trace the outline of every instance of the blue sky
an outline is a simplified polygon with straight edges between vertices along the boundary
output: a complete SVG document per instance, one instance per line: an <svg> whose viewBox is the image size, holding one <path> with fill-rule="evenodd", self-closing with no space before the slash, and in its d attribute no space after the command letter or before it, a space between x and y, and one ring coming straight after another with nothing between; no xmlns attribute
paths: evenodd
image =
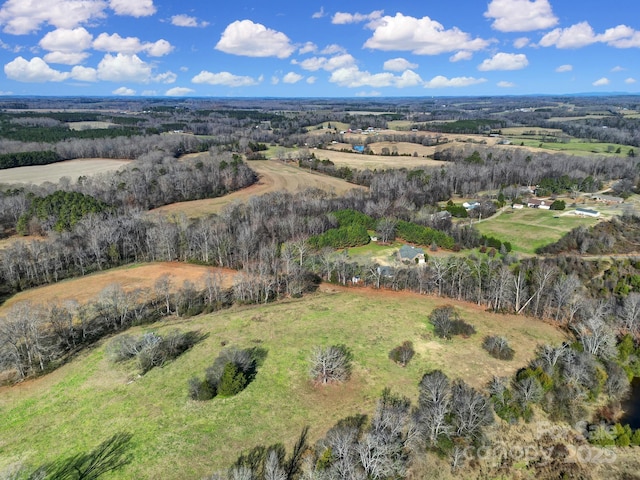
<svg viewBox="0 0 640 480"><path fill-rule="evenodd" d="M508 95L598 92L640 92L640 9L637 0L617 0L613 2L556 0L414 1L291 1L139 0L7 0L0 4L0 95L62 95L307 97Z"/></svg>

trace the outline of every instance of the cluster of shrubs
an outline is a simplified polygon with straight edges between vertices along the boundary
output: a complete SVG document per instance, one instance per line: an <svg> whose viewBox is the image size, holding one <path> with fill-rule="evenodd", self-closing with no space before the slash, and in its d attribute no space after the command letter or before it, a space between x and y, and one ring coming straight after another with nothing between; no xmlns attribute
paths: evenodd
<svg viewBox="0 0 640 480"><path fill-rule="evenodd" d="M236 395L246 388L254 380L258 367L266 356L266 350L258 348L241 349L229 348L221 351L210 367L206 371L204 380L194 376L189 381L189 397L194 400L206 401L216 397L228 397Z"/></svg>
<svg viewBox="0 0 640 480"><path fill-rule="evenodd" d="M434 309L429 316L429 322L433 325L435 335L441 338L450 339L455 335L459 335L467 337L476 333L475 327L461 319L459 315L452 306L442 306Z"/></svg>
<svg viewBox="0 0 640 480"><path fill-rule="evenodd" d="M612 426L599 425L589 428L590 432L589 436L589 442L595 445L604 447L611 446L623 447L634 446L640 446L640 428L634 430L627 424L623 426L619 422Z"/></svg>
<svg viewBox="0 0 640 480"><path fill-rule="evenodd" d="M502 252L504 246L504 251L508 253L512 251L512 244L507 241L503 242L498 239L494 237L483 235L480 240L481 244L481 252L484 253L488 249L494 249ZM484 252L482 247L485 247Z"/></svg>
<svg viewBox="0 0 640 480"><path fill-rule="evenodd" d="M501 336L494 335L492 336L485 336L482 347L493 357L502 360L512 360L514 356L515 352L509 345L507 339Z"/></svg>
<svg viewBox="0 0 640 480"><path fill-rule="evenodd" d="M175 330L163 336L153 332L149 332L136 336L126 334L115 338L109 345L108 354L113 362L123 362L134 358L142 375L155 367L161 367L167 362L179 356L205 337L196 331L182 332Z"/></svg>
<svg viewBox="0 0 640 480"><path fill-rule="evenodd" d="M396 363L404 367L408 364L415 354L412 342L408 341L404 341L401 345L397 346L391 350L389 354L389 358Z"/></svg>

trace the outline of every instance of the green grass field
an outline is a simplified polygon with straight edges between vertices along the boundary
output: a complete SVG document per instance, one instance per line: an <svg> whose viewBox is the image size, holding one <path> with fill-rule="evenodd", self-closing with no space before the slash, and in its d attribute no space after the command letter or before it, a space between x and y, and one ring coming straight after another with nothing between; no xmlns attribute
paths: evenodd
<svg viewBox="0 0 640 480"><path fill-rule="evenodd" d="M590 142L577 139L571 139L568 143L556 142L544 142L543 139L538 139L530 137L509 137L514 145L521 145L529 147L541 148L566 153L572 153L584 155L598 155L627 156L630 149L634 149L635 153L638 154L638 149L625 145L610 143L606 143ZM615 153L619 147L621 153Z"/></svg>
<svg viewBox="0 0 640 480"><path fill-rule="evenodd" d="M585 218L576 216L571 213L527 208L520 210L513 210L508 207L503 213L488 220L476 224L477 229L484 235L492 236L503 241L507 241L511 243L514 251L522 253L533 254L536 248L555 242L572 229L581 225L589 226L598 223L598 218ZM574 209L568 208L569 212Z"/></svg>
<svg viewBox="0 0 640 480"><path fill-rule="evenodd" d="M118 431L133 433L130 449L134 462L104 479L199 479L209 473L229 466L240 452L258 444L281 442L290 447L304 425L310 425L312 442L321 437L338 419L357 413L371 413L384 386L416 400L418 381L425 372L439 367L452 377L460 377L480 388L494 375L509 375L529 360L537 343L557 343L564 338L553 326L524 317L492 315L472 304L459 304L461 316L476 326L478 333L470 338L447 341L434 338L425 319L435 306L454 302L414 294L323 286L323 291L303 298L260 307L246 307L184 320L165 321L150 328L161 333L176 328L199 331L209 336L175 361L139 377L133 365L109 363L104 352L108 340L46 376L0 390L0 471L18 461L31 466L88 450ZM260 346L269 352L253 383L235 397L198 402L187 399L187 380L196 375L201 376L220 351L222 342L239 347ZM353 379L342 385L315 387L308 378L308 358L314 345L347 344L355 354ZM517 352L513 362L495 360L480 348L484 335L498 334L506 336ZM388 360L388 352L406 339L413 342L417 355L405 369Z"/></svg>

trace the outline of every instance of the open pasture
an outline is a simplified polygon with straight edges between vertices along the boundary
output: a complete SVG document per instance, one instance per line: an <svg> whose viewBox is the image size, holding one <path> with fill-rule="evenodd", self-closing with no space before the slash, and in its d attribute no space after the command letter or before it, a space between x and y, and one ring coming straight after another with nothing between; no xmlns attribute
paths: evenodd
<svg viewBox="0 0 640 480"><path fill-rule="evenodd" d="M76 122L68 122L67 125L69 129L74 130L104 129L107 129L111 127L117 125L110 122L102 121L78 121Z"/></svg>
<svg viewBox="0 0 640 480"><path fill-rule="evenodd" d="M246 307L185 319L165 320L159 324L131 329L132 335L147 331L195 330L208 335L206 339L169 364L139 376L134 365L109 363L105 350L109 339L48 375L11 387L0 387L0 469L18 460L36 464L86 451L116 432L125 431L134 434L129 450L135 461L110 475L109 479L197 479L230 465L239 454L254 445L282 442L290 448L304 426L311 425L310 442L320 438L339 419L359 413L371 414L385 386L416 401L418 380L427 372L439 368L453 378L459 377L480 388L494 375L511 375L531 358L538 343L560 343L565 336L550 324L519 316L490 314L475 305L409 293L343 288L323 284L320 292L298 299L257 307ZM198 402L187 399L187 381L194 376L202 377L225 344L242 348L257 346L268 351L254 381L235 397ZM345 384L317 387L308 379L308 360L314 346L345 343L354 353L353 377ZM426 318L434 307L453 303L464 319L477 327L476 335L444 341L434 336ZM513 361L501 361L489 356L480 346L485 334L505 335L516 351ZM404 369L388 359L388 351L406 340L412 341L417 354Z"/></svg>
<svg viewBox="0 0 640 480"><path fill-rule="evenodd" d="M27 166L0 170L0 184L28 183L35 184L41 184L47 182L57 183L62 177L69 177L73 183L81 176L88 176L100 173L114 171L129 163L129 160L121 160L101 158L86 158L57 162L49 165Z"/></svg>
<svg viewBox="0 0 640 480"><path fill-rule="evenodd" d="M254 196L278 191L295 192L309 188L317 188L341 195L354 188L363 188L340 179L305 170L293 165L289 165L276 160L249 161L249 166L258 173L259 179L257 183L246 188L218 198L181 202L161 207L151 211L165 214L174 215L184 214L191 219L220 212L228 204L238 201L243 202Z"/></svg>
<svg viewBox="0 0 640 480"><path fill-rule="evenodd" d="M566 233L578 226L592 226L602 219L596 218L576 216L573 212L574 208L568 207L566 211L556 211L535 209L526 207L520 210L505 207L502 212L489 219L480 222L475 225L481 234L492 236L502 241L507 241L511 243L514 251L529 254L535 253L536 248L552 243L558 240Z"/></svg>
<svg viewBox="0 0 640 480"><path fill-rule="evenodd" d="M23 291L13 296L0 307L0 315L16 302L27 301L37 304L46 304L57 301L75 300L83 304L95 299L104 288L112 284L118 284L126 291L131 291L137 289L153 289L155 281L163 275L170 275L172 284L175 289L180 288L185 280L189 280L201 288L204 286L203 279L207 272L216 272L220 274L222 282L225 288L231 287L237 271L176 262L160 262L146 264L126 266L95 273L82 277L66 280L56 283Z"/></svg>
<svg viewBox="0 0 640 480"><path fill-rule="evenodd" d="M417 157L408 156L392 155L385 156L381 155L365 155L357 153L348 153L339 150L342 148L352 149L351 144L333 144L331 149L314 150L316 157L321 160L327 159L331 161L338 167L346 166L350 168L355 168L360 170L369 169L382 169L405 168L410 169L428 166L439 166L445 163L421 156ZM419 148L424 152L429 151L434 152L436 147L425 147L415 144L410 144L414 150ZM391 145L391 142L379 142L382 143Z"/></svg>

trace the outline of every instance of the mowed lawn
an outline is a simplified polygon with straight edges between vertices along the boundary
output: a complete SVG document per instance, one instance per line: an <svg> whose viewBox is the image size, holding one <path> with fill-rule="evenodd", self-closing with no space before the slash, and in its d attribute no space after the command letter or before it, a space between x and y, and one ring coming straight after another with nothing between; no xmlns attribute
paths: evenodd
<svg viewBox="0 0 640 480"><path fill-rule="evenodd" d="M137 327L129 333L146 331L197 330L209 336L173 362L139 377L134 365L109 363L104 351L109 339L49 375L0 390L0 470L17 461L37 464L89 450L116 432L126 431L133 434L130 450L134 462L105 479L199 479L209 473L229 466L241 452L255 445L281 442L290 447L305 424L311 426L310 439L315 442L340 418L358 413L371 414L384 387L417 400L417 384L424 373L439 368L452 377L460 377L480 388L494 375L511 375L531 358L536 344L561 342L565 337L555 327L529 318L491 314L472 304L455 304L464 318L478 329L474 336L446 341L434 337L426 317L435 306L455 303L447 300L407 293L322 286L318 292L299 299L257 307L245 307L183 320L164 321L153 326ZM197 402L187 399L187 381L194 376L202 377L223 346L261 347L269 352L254 381L243 392L231 398ZM308 358L315 345L345 344L353 350L354 368L351 380L344 384L316 388L308 378ZM513 361L499 361L489 356L480 346L486 334L505 335L517 353ZM417 354L405 369L388 360L389 350L406 340L413 341Z"/></svg>
<svg viewBox="0 0 640 480"><path fill-rule="evenodd" d="M476 224L477 229L484 235L492 236L502 241L507 241L511 243L514 251L524 253L533 254L537 248L555 242L572 229L579 226L593 226L600 220L596 218L578 216L572 213L574 208L570 208L565 211L555 211L526 208L519 210L514 210L507 207L504 212L489 219Z"/></svg>

